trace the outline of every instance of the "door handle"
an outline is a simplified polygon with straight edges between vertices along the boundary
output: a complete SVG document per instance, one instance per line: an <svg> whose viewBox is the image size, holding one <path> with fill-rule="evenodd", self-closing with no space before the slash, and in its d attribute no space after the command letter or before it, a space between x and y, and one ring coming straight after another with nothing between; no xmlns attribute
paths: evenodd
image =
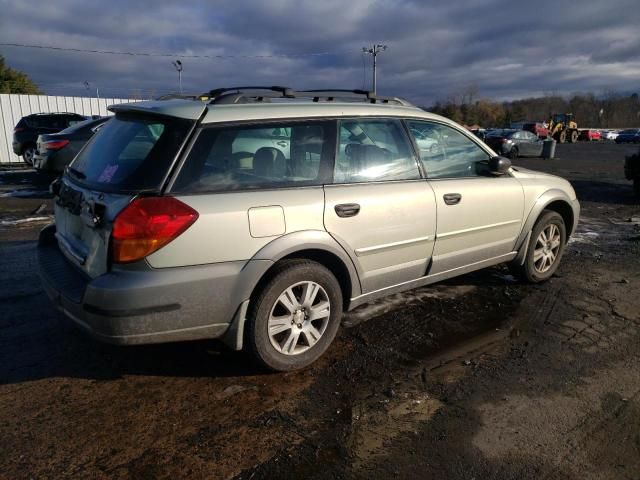
<svg viewBox="0 0 640 480"><path fill-rule="evenodd" d="M284 147L286 147L288 144L288 142L283 140L281 141L276 142L279 146Z"/></svg>
<svg viewBox="0 0 640 480"><path fill-rule="evenodd" d="M341 204L335 205L334 209L337 215L342 218L351 217L355 216L359 213L360 209L360 205L356 203L350 203L346 204Z"/></svg>
<svg viewBox="0 0 640 480"><path fill-rule="evenodd" d="M446 194L442 197L447 205L455 205L459 203L460 203L462 196L461 194L455 193L448 193L450 194Z"/></svg>

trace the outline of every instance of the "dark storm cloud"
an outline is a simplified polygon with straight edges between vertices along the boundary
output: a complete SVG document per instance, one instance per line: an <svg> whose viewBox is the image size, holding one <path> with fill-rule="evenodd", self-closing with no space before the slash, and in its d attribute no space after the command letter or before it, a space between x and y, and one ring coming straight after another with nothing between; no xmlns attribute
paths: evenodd
<svg viewBox="0 0 640 480"><path fill-rule="evenodd" d="M380 58L379 92L404 96L424 105L475 85L484 97L510 98L556 92L619 90L634 91L640 90L640 12L636 0L598 1L558 1L516 2L504 0L453 2L429 2L404 0L295 2L286 0L218 2L109 1L61 0L54 2L27 2L16 0L0 0L0 41L106 50L216 55L293 55L314 52L334 52L327 56L259 58L194 59L183 58L185 90L198 92L225 84L287 84L300 88L363 87L363 58L360 47L372 41L383 42L390 47ZM105 96L126 96L135 91L150 94L176 90L177 76L168 58L100 55L0 47L9 64L30 74L50 94L83 94L85 79L100 87ZM370 84L370 57L366 57L366 84Z"/></svg>

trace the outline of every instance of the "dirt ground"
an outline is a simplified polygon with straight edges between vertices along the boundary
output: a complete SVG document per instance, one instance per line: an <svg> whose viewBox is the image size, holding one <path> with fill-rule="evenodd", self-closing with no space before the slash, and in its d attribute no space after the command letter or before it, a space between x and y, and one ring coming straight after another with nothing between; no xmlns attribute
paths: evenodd
<svg viewBox="0 0 640 480"><path fill-rule="evenodd" d="M40 286L35 267L35 240L39 229L50 220L51 206L46 190L48 179L37 179L33 171L0 171L0 474L0 478L287 478L580 479L640 479L640 217L640 206L622 172L623 157L635 148L605 143L559 145L556 160L520 159L515 164L563 175L572 182L582 203L582 218L557 274L546 284L533 286L516 282L504 267L489 269L364 306L346 316L336 342L318 363L303 371L285 374L264 374L244 354L229 351L214 341L123 348L100 344L75 329L62 315L54 311Z"/></svg>

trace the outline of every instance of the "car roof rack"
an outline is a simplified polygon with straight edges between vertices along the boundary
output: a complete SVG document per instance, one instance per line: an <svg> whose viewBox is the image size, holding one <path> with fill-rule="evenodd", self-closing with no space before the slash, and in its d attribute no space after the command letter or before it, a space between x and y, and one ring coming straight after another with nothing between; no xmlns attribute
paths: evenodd
<svg viewBox="0 0 640 480"><path fill-rule="evenodd" d="M310 99L314 102L330 102L338 100L345 100L353 102L360 101L373 104L393 104L413 107L414 105L398 97L386 97L378 96L373 92L365 90L353 90L331 89L297 91L291 88L282 86L244 86L240 87L230 87L214 89L202 94L198 98L212 104L229 104L252 103L270 102L272 98L303 99Z"/></svg>

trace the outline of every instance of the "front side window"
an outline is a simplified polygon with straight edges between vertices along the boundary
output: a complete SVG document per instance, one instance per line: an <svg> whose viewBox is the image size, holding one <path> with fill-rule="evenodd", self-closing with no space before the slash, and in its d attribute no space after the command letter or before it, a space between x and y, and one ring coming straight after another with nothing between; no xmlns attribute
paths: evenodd
<svg viewBox="0 0 640 480"><path fill-rule="evenodd" d="M335 163L334 178L334 183L349 183L373 181L407 180L420 178L420 173L400 122L392 119L355 119L340 121L339 134L339 147Z"/></svg>
<svg viewBox="0 0 640 480"><path fill-rule="evenodd" d="M282 188L300 186L323 185L330 177L335 141L335 122L317 121L280 124L256 125L232 127L206 128L201 131L176 180L173 191L187 193L222 191L263 188Z"/></svg>
<svg viewBox="0 0 640 480"><path fill-rule="evenodd" d="M424 121L417 121L409 120L407 124L416 144L428 178L453 178L483 176L488 174L488 165L489 155L479 146L464 134L451 127L437 123Z"/></svg>

